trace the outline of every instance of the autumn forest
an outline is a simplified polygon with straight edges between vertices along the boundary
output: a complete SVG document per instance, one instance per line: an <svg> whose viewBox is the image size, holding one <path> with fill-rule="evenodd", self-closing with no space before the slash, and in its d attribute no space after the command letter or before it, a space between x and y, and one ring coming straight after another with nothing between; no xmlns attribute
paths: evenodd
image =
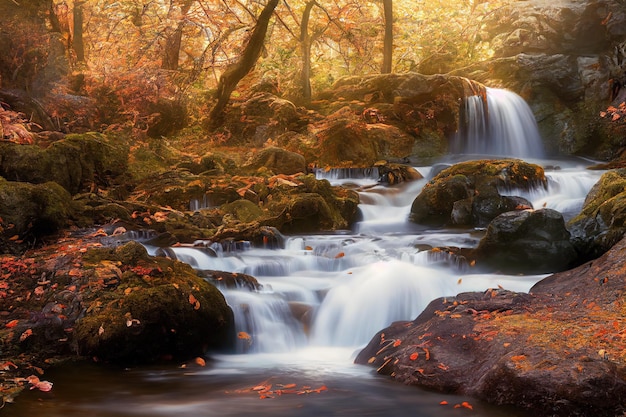
<svg viewBox="0 0 626 417"><path fill-rule="evenodd" d="M623 0L253 0L0 0L0 414L22 417L89 415L96 417L208 416L315 417L324 415L422 417L473 415L484 417L624 417L626 410L626 269L626 8Z"/></svg>

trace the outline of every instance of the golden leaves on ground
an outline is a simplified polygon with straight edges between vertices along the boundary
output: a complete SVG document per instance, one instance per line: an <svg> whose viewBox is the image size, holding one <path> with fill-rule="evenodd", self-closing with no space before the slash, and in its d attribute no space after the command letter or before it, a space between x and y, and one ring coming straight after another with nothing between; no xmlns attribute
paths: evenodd
<svg viewBox="0 0 626 417"><path fill-rule="evenodd" d="M269 399L279 397L283 395L298 395L319 394L328 390L328 388L325 384L315 388L309 385L299 385L295 383L279 384L281 383L273 384L269 379L253 386L233 391L226 391L227 394L254 394L258 395L259 399Z"/></svg>

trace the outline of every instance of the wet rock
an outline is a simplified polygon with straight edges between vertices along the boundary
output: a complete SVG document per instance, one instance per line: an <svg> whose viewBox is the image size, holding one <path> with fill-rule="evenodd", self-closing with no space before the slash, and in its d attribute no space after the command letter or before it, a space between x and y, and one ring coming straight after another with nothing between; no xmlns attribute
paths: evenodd
<svg viewBox="0 0 626 417"><path fill-rule="evenodd" d="M396 163L392 163L385 161L380 161L373 165L378 168L379 174L379 182L390 185L393 185L416 180L424 178L416 169L409 165Z"/></svg>
<svg viewBox="0 0 626 417"><path fill-rule="evenodd" d="M356 358L356 362L373 366L381 373L399 382L450 393L469 395L500 405L513 405L530 411L536 416L617 416L624 412L623 398L626 394L626 358L619 324L624 312L624 278L623 259L626 254L626 240L622 240L602 257L572 270L552 275L537 283L527 295L499 289L491 289L482 293L465 293L435 300L413 321L395 323L377 333Z"/></svg>
<svg viewBox="0 0 626 417"><path fill-rule="evenodd" d="M85 257L86 264L91 266L96 276L107 276L107 271L118 277L116 284L93 292L85 300L87 307L85 315L76 323L75 336L79 354L104 361L121 364L149 363L164 358L186 359L203 354L207 348L218 348L228 345L233 316L222 295L215 287L199 277L190 266L170 259L149 257L141 244L132 242L113 250L102 249L89 251Z"/></svg>
<svg viewBox="0 0 626 417"><path fill-rule="evenodd" d="M604 253L620 240L626 231L626 168L606 172L592 188L585 199L581 212L568 223L572 236L572 240L584 260L592 259Z"/></svg>
<svg viewBox="0 0 626 417"><path fill-rule="evenodd" d="M494 218L504 212L532 208L532 203L520 197L501 196L499 189L514 190L545 186L546 181L543 169L536 165L517 160L479 160L456 164L439 172L423 189L412 204L410 218L414 223L440 225L447 224L485 226Z"/></svg>
<svg viewBox="0 0 626 417"><path fill-rule="evenodd" d="M558 212L551 209L511 211L499 215L491 221L484 236L473 253L478 265L487 265L492 268L507 273L545 273L565 270L577 261L578 255L570 240L570 234L567 230L562 215Z"/></svg>
<svg viewBox="0 0 626 417"><path fill-rule="evenodd" d="M205 278L210 280L216 287L230 289L242 289L250 291L258 291L262 289L262 285L258 282L256 278L250 275L239 273L233 273L222 271L213 271L205 270L198 273Z"/></svg>

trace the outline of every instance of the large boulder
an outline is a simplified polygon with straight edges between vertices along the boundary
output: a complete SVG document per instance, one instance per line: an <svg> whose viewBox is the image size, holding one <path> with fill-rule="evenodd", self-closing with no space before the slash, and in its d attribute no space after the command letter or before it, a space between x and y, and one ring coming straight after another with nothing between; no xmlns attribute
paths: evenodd
<svg viewBox="0 0 626 417"><path fill-rule="evenodd" d="M411 205L410 219L415 223L440 225L447 224L485 226L498 215L508 211L532 208L531 203L520 197L501 196L499 189L503 188L528 190L534 187L545 186L546 180L543 168L537 165L518 160L480 160L460 163L443 170L427 183Z"/></svg>
<svg viewBox="0 0 626 417"><path fill-rule="evenodd" d="M486 265L491 268L507 273L545 273L565 270L573 265L577 259L577 252L570 240L570 234L566 228L563 217L559 212L551 209L511 211L499 215L491 221L484 236L473 253L473 257L478 261L478 265Z"/></svg>
<svg viewBox="0 0 626 417"><path fill-rule="evenodd" d="M27 246L69 225L70 220L74 212L74 207L71 196L65 189L58 184L53 182L34 184L7 181L0 177L0 253L10 253L22 251Z"/></svg>
<svg viewBox="0 0 626 417"><path fill-rule="evenodd" d="M233 315L222 294L212 285L198 276L189 265L165 258L151 258L139 243L131 242L114 249L92 249L83 257L84 269L94 283L94 290L83 296L86 309L85 317L78 319L74 333L79 355L119 364L148 363L167 358L182 360L203 355L207 350L225 347L232 343L231 334L233 322Z"/></svg>
<svg viewBox="0 0 626 417"><path fill-rule="evenodd" d="M265 148L255 154L250 162L245 168L246 168L255 172L260 169L263 168L275 174L285 174L290 175L300 173L306 173L307 169L305 157L297 153L288 151L277 147L268 147L270 148Z"/></svg>
<svg viewBox="0 0 626 417"><path fill-rule="evenodd" d="M572 270L553 275L536 284L528 295L499 289L491 289L482 293L462 293L457 296L436 299L413 321L395 323L377 333L356 358L356 362L375 367L379 373L399 382L454 394L470 395L495 404L521 407L540 417L566 417L617 416L623 413L626 394L626 358L623 341L624 285L625 273L622 262L626 254L626 240L622 240L602 257Z"/></svg>
<svg viewBox="0 0 626 417"><path fill-rule="evenodd" d="M34 145L22 145L6 142L0 142L0 175L10 181L21 181L39 184L50 181L56 182L72 194L98 187L107 187L116 183L117 178L123 175L128 164L128 158L129 148L119 140L95 133L69 135L44 149Z"/></svg>
<svg viewBox="0 0 626 417"><path fill-rule="evenodd" d="M313 103L314 108L327 116L326 120L314 124L313 130L320 144L320 164L338 165L342 162L352 161L352 165L365 166L381 159L414 158L420 159L437 157L447 153L449 138L458 130L459 116L459 103L468 93L468 79L444 75L425 75L413 73L345 77L337 81L331 90L320 93L317 101Z"/></svg>
<svg viewBox="0 0 626 417"><path fill-rule="evenodd" d="M592 259L604 253L620 240L626 232L626 167L606 172L592 188L585 199L581 212L567 223L572 235L572 239L583 259Z"/></svg>

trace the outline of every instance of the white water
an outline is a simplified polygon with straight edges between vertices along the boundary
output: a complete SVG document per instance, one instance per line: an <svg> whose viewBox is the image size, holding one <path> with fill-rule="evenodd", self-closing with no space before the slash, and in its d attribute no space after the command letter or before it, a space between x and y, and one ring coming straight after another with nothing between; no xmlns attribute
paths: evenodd
<svg viewBox="0 0 626 417"><path fill-rule="evenodd" d="M482 234L473 230L431 230L408 221L411 204L429 178L432 167L414 167L426 178L392 187L379 186L377 168L319 170L316 175L320 179L359 190L361 219L351 230L335 234L287 237L284 249L254 248L233 253L206 254L190 248L173 248L177 258L188 262L196 268L249 274L257 278L263 290L252 293L245 289L221 289L235 313L239 333L244 331L251 338L238 341L238 352L294 352L306 347L327 346L358 348L366 344L375 333L396 320L413 320L431 300L465 291L484 291L498 286L515 291L526 291L543 276L510 276L491 274L476 274L461 260L443 252L430 252L429 248L442 246L475 247ZM547 207L562 212L567 219L578 212L587 193L602 173L585 170L585 161L542 161L543 149L533 114L522 98L510 91L487 88L487 108L478 96L466 99L467 136L455 138L464 153L499 155L534 158L531 162L552 166L547 173L548 186L530 191L501 190L502 194L519 195L530 200L535 208Z"/></svg>
<svg viewBox="0 0 626 417"><path fill-rule="evenodd" d="M464 124L452 145L452 152L462 154L481 154L524 158L528 157L540 158L544 155L542 141L537 128L537 124L531 109L521 97L513 92L501 89L487 88L487 106L480 96L470 96L465 99L465 120L459 121Z"/></svg>
<svg viewBox="0 0 626 417"><path fill-rule="evenodd" d="M187 247L171 247L177 258L199 269L228 271L253 275L263 287L261 291L251 292L245 288L222 290L236 317L237 332L245 332L251 338L237 340L237 351L241 353L296 353L303 349L318 347L348 347L354 352L367 343L375 333L395 321L414 319L434 298L450 296L467 291L480 291L500 287L515 291L525 292L544 275L518 276L473 273L472 268L444 252L430 252L427 248L444 246L475 247L482 233L474 230L432 230L408 222L410 205L428 179L391 187L378 185L373 177L356 178L353 172L342 178L343 173L331 170L317 175L332 179L332 183L356 187L360 190L362 219L352 230L339 233L286 237L285 248L250 248L230 253L218 251L209 252ZM536 208L545 207L572 214L578 211L588 191L600 176L601 172L584 170L584 162L561 162L561 169L547 172L548 186L528 192L516 190L500 190L504 193L525 196ZM306 319L300 320L291 311L306 311ZM415 167L428 178L430 167Z"/></svg>
<svg viewBox="0 0 626 417"><path fill-rule="evenodd" d="M241 245L230 253L215 245L205 249L178 247L158 250L201 269L253 274L263 286L258 292L243 288L222 290L235 315L236 331L250 337L237 338L237 354L215 355L206 368L186 369L130 370L123 375L106 373L102 368L61 370L50 378L55 382L54 397L21 402L11 409L16 417L65 417L69 415L90 415L96 417L192 417L256 415L262 417L312 417L336 415L348 416L449 417L469 412L439 405L442 400L454 404L468 399L422 391L378 378L370 368L352 365L353 356L380 330L397 320L413 320L433 298L498 287L525 292L544 275L518 276L473 273L472 268L444 252L432 252L427 248L443 246L474 247L482 235L477 230L432 230L410 223L408 219L411 203L430 176L431 167L416 167L427 179L390 187L377 185L377 170L331 170L317 175L334 183L360 190L362 219L352 230L339 233L288 237L283 249L257 248ZM489 90L490 121L499 120L486 138L479 107L473 114L471 146L461 149L465 153L542 157L541 147L537 145L533 119L527 115L511 121L512 113L526 114L526 105L507 93ZM536 208L549 207L571 216L579 210L585 196L602 172L585 170L583 161L534 161L530 162L560 165L562 169L547 172L548 187L528 192L501 190L505 194L525 196ZM261 401L256 393L240 394L236 392L265 382L303 386L328 386L328 393L307 395L288 395ZM519 414L470 400L475 407L471 414L482 417L509 417ZM207 199L191 202L190 210L199 210L212 204Z"/></svg>

